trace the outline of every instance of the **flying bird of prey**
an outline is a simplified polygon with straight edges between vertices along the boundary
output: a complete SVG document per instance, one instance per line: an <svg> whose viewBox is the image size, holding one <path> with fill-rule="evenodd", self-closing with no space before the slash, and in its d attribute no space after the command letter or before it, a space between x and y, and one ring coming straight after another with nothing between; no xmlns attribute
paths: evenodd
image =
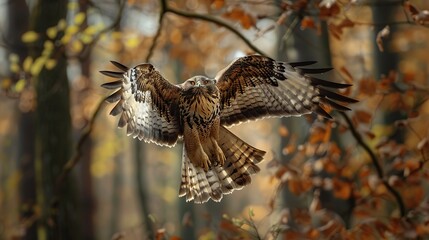
<svg viewBox="0 0 429 240"><path fill-rule="evenodd" d="M327 81L313 76L331 70L331 68L312 69L304 67L316 63L313 61L288 63L277 61L267 57L256 55L240 57L218 73L214 79L204 76L195 76L178 85L171 84L151 64L145 63L129 68L117 62L111 61L121 72L101 71L102 74L119 79L115 81L106 83L101 87L118 90L105 99L110 103L116 103L110 114L115 116L120 115L118 127L127 126L127 134L146 142L150 142L163 146L174 146L179 139L183 139L183 152L179 196L185 196L187 201L203 203L209 200L220 201L224 195L251 183L251 175L261 171L257 164L263 160L265 152L250 145L229 131L226 127L248 121L269 117L278 117L297 116L314 112L326 118L331 118L330 114L322 108L323 104L342 111L350 109L340 103L353 103L357 101L335 92L335 89L347 88L352 85Z"/></svg>

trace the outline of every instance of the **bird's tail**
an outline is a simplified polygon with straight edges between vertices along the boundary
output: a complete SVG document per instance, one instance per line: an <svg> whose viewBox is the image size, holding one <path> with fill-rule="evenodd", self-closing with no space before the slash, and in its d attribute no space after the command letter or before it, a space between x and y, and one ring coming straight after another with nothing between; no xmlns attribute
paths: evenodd
<svg viewBox="0 0 429 240"><path fill-rule="evenodd" d="M257 173L260 169L257 165L263 158L265 152L253 147L242 140L221 125L220 129L218 143L224 154L226 159L223 166L212 164L211 168L206 172L203 168L194 166L187 155L185 149L183 149L182 168L182 178L179 193L179 197L186 196L186 201L193 201L196 203L202 203L207 202L210 198L217 202L221 200L224 194L228 194L237 189L241 189L246 185L250 184L251 180L251 175Z"/></svg>

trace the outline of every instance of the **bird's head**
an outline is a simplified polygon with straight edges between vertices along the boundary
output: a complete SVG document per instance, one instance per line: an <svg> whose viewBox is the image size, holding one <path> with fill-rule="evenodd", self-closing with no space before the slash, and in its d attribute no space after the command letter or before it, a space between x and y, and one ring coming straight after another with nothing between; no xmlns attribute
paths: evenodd
<svg viewBox="0 0 429 240"><path fill-rule="evenodd" d="M180 85L184 91L188 90L192 88L196 88L203 87L212 86L216 84L216 80L215 79L211 79L205 76L195 76L191 78L190 78Z"/></svg>

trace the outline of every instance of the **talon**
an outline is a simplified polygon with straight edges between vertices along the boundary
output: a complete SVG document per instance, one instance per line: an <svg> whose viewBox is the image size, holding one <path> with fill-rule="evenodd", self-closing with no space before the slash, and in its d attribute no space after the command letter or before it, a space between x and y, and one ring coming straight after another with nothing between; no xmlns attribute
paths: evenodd
<svg viewBox="0 0 429 240"><path fill-rule="evenodd" d="M216 142L216 158L217 162L220 166L224 165L226 158L222 150L217 144Z"/></svg>
<svg viewBox="0 0 429 240"><path fill-rule="evenodd" d="M200 160L201 161L200 163L200 167L204 169L206 172L210 169L211 165L211 163L208 157L205 153L203 153Z"/></svg>

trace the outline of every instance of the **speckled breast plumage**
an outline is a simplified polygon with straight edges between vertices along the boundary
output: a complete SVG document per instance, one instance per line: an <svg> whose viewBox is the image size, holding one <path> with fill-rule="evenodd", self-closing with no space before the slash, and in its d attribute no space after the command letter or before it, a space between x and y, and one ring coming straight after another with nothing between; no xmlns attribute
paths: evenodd
<svg viewBox="0 0 429 240"><path fill-rule="evenodd" d="M180 122L183 124L187 124L191 128L197 127L200 133L203 133L210 130L210 127L214 122L216 118L219 118L220 114L220 98L218 89L214 86L208 86L188 90L190 91L183 92L180 105L180 113L182 121Z"/></svg>

